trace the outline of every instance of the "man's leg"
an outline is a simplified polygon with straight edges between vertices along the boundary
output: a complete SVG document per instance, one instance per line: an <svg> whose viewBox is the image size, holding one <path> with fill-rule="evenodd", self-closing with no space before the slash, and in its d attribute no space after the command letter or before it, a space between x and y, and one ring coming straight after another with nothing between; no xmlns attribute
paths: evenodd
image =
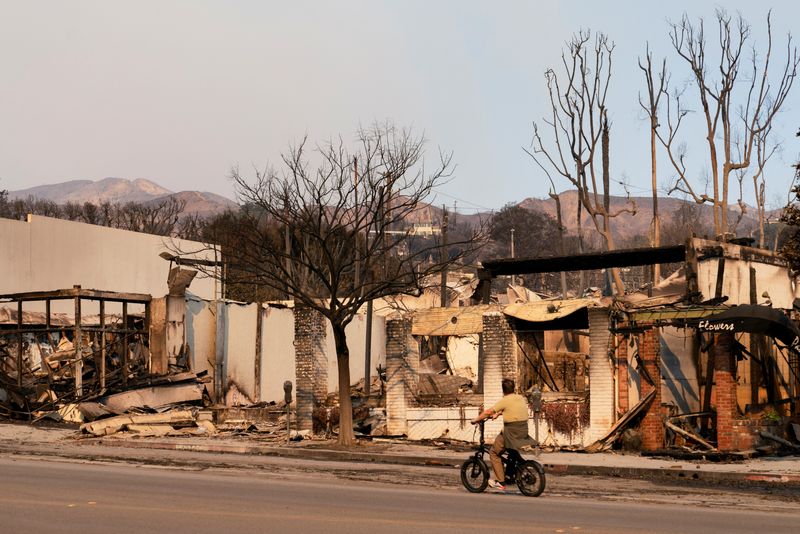
<svg viewBox="0 0 800 534"><path fill-rule="evenodd" d="M490 450L490 462L497 481L501 484L503 484L505 479L503 464L499 455L504 451L504 440L502 430L497 436Z"/></svg>

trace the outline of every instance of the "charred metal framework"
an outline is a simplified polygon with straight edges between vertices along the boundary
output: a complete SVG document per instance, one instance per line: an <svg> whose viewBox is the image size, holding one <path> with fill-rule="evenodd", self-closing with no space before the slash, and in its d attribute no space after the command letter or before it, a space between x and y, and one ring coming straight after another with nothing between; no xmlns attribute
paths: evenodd
<svg viewBox="0 0 800 534"><path fill-rule="evenodd" d="M642 266L673 263L686 261L687 246L683 245L627 249L596 253L577 254L568 256L561 256L521 259L503 259L484 261L478 270L479 286L476 292L487 305L490 299L491 280L498 276L590 270L620 267Z"/></svg>
<svg viewBox="0 0 800 534"><path fill-rule="evenodd" d="M149 372L149 362L138 362L138 368L133 370L129 357L131 343L137 343L147 348L149 341L151 295L102 291L75 286L71 289L31 292L0 295L0 306L7 306L16 311L16 324L0 324L0 386L6 394L4 410L7 414L20 413L30 415L37 411L75 400L86 400L103 394L116 385L127 386L132 373ZM38 347L40 340L54 348L58 338L68 341L66 349L41 356L41 367L35 370L39 362L26 366L24 360L26 338ZM71 321L62 317L55 317L50 308L53 301L73 301L75 318ZM44 302L43 319L24 321L23 303ZM99 305L98 321L86 322L81 314L86 301L95 302ZM121 315L107 314L106 303L121 303ZM130 314L129 305L144 305L144 314ZM108 361L112 353L119 355L118 361ZM13 348L10 339L16 342Z"/></svg>

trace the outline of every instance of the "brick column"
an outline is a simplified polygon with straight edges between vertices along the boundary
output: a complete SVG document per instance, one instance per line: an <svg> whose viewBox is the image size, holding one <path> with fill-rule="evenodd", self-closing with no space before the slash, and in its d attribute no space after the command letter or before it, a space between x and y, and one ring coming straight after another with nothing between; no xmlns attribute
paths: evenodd
<svg viewBox="0 0 800 534"><path fill-rule="evenodd" d="M483 386L483 400L485 408L490 408L503 397L502 388L502 378L516 379L516 362L515 353L512 349L513 334L504 315L498 311L485 313L482 317L483 329L481 336L482 356L483 360L481 367L482 371L481 382ZM487 439L494 438L502 429L502 420L487 421L485 428Z"/></svg>
<svg viewBox="0 0 800 534"><path fill-rule="evenodd" d="M386 321L386 374L387 378L386 397L387 435L402 435L408 432L406 409L414 404L414 400L418 392L419 370L419 351L414 347L408 346L415 341L411 337L411 320L407 318L391 319Z"/></svg>
<svg viewBox="0 0 800 534"><path fill-rule="evenodd" d="M617 411L620 416L625 413L630 409L629 398L628 346L629 338L623 335L617 335L617 342L616 358L617 372L618 402Z"/></svg>
<svg viewBox="0 0 800 534"><path fill-rule="evenodd" d="M593 441L603 436L611 427L614 423L615 395L613 380L613 368L609 353L611 346L611 339L609 315L609 310L604 308L591 308L588 310L589 318L590 344L589 351L590 355L589 370L590 418L589 439Z"/></svg>
<svg viewBox="0 0 800 534"><path fill-rule="evenodd" d="M325 351L326 329L325 318L315 310L297 306L294 310L294 333L296 380L296 420L298 430L313 430L312 416L314 408L323 403L327 396L328 363Z"/></svg>
<svg viewBox="0 0 800 534"><path fill-rule="evenodd" d="M716 409L717 446L720 451L729 451L735 449L735 441L734 422L738 417L736 390L736 364L732 349L734 338L732 333L723 333L714 335L714 374Z"/></svg>
<svg viewBox="0 0 800 534"><path fill-rule="evenodd" d="M661 404L660 344L660 334L658 328L651 328L643 333L640 337L639 346L639 353L647 373L653 379L655 386L651 385L643 375L641 382L641 393L642 399L655 388L655 397L647 409L641 424L642 436L642 449L647 450L655 450L663 448L665 436Z"/></svg>

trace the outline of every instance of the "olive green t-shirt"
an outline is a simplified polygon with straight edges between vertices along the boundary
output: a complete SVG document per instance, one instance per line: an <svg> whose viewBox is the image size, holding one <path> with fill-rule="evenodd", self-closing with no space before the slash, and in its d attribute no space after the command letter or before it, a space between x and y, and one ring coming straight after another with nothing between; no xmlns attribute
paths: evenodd
<svg viewBox="0 0 800 534"><path fill-rule="evenodd" d="M504 423L508 423L528 420L528 405L526 399L522 396L518 394L507 394L491 408L493 411L502 413Z"/></svg>

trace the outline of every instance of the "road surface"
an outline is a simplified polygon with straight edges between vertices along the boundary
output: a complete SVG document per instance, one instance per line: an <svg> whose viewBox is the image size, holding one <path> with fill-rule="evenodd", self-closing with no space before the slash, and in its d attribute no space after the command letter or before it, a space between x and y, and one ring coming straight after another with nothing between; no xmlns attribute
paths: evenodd
<svg viewBox="0 0 800 534"><path fill-rule="evenodd" d="M238 469L198 470L2 457L0 461L2 532L121 533L234 533L260 532L379 533L476 532L619 532L796 532L800 519L799 513L630 502L608 502L590 498L547 495L530 499L517 493L472 495L457 487L443 488L344 479L312 473Z"/></svg>

